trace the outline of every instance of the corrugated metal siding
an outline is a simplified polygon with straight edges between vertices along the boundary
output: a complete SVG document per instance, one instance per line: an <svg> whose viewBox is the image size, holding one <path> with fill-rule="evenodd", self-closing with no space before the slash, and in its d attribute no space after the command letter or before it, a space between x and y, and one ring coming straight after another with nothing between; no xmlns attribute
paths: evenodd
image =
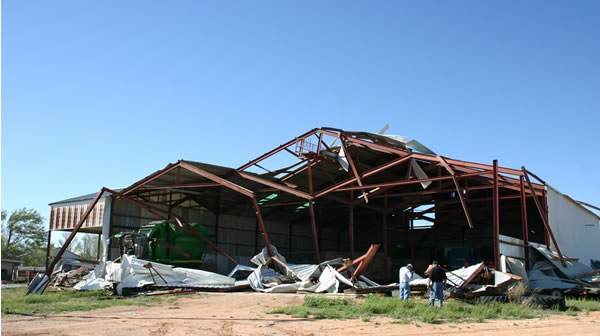
<svg viewBox="0 0 600 336"><path fill-rule="evenodd" d="M500 253L508 257L525 258L524 249L523 247L504 243L500 242ZM508 236L503 235L499 235L500 240L509 242L522 245L524 244L523 240L516 238Z"/></svg>
<svg viewBox="0 0 600 336"><path fill-rule="evenodd" d="M50 212L50 219L49 228L52 230L72 230L83 216L87 208L87 203L83 203L84 201L77 204L59 203L52 205ZM93 227L95 228L102 227L104 222L103 220L104 206L105 199L101 199L95 206L87 220L83 223L82 228L89 228Z"/></svg>

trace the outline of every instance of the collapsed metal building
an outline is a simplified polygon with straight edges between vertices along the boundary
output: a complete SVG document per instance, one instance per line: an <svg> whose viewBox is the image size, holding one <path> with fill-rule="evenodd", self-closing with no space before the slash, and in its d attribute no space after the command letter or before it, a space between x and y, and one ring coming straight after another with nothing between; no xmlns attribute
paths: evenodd
<svg viewBox="0 0 600 336"><path fill-rule="evenodd" d="M207 269L225 274L236 264L245 263L266 245L272 257L274 246L291 261L299 263L323 261L332 256L344 255L353 258L376 242L382 246L369 269L369 277L386 282L395 278L398 267L411 261L417 269L424 269L434 259L453 267L483 262L491 266L499 265L501 254L528 262L529 242L546 245L554 249L564 264L563 253L586 260L598 256L599 217L575 201L547 186L545 182L527 170L500 167L495 159L492 164L468 162L438 155L417 141L402 137L364 132L351 132L330 128L318 128L305 133L236 169L181 159L121 190L102 189L94 196L76 198L51 204L50 230L72 231L62 250L69 245L78 231L101 233L105 239L119 232L136 230L155 219L167 220L211 248L204 262ZM106 259L111 260L120 255L119 246L112 242L106 249ZM193 229L189 223L199 223L210 229L208 237ZM565 208L576 215L564 218ZM53 269L55 261L48 267L47 274Z"/></svg>

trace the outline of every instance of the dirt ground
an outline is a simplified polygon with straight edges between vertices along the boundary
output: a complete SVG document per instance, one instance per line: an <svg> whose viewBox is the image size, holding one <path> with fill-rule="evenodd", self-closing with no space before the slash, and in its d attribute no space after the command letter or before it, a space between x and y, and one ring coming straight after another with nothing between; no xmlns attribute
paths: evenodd
<svg viewBox="0 0 600 336"><path fill-rule="evenodd" d="M120 306L86 312L75 312L44 316L2 316L2 335L105 335L110 336L135 335L319 335L459 335L467 333L478 335L497 335L500 331L506 334L531 335L600 335L600 312L593 312L588 315L581 313L577 316L553 316L543 319L521 320L495 320L484 323L470 323L426 324L422 323L398 324L388 318L379 318L366 322L359 320L321 320L292 318L286 315L274 315L265 313L277 307L291 305L299 305L303 303L303 295L293 294L268 294L244 292L221 294L207 293L183 296L176 300L166 298L160 306L148 307Z"/></svg>

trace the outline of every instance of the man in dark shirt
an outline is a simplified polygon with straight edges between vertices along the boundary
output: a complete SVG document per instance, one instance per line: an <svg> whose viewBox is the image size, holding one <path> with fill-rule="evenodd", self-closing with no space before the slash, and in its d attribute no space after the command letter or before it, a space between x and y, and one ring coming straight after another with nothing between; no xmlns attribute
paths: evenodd
<svg viewBox="0 0 600 336"><path fill-rule="evenodd" d="M428 283L428 287L430 290L430 295L429 306L433 307L436 296L438 297L438 306L441 307L443 303L444 290L446 286L446 279L447 279L445 271L439 266L437 260L432 262L433 267L429 274Z"/></svg>

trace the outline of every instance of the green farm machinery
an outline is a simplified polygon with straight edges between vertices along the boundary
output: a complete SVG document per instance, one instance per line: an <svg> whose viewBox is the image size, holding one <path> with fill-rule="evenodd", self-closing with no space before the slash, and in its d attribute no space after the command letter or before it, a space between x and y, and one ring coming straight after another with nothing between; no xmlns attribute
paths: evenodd
<svg viewBox="0 0 600 336"><path fill-rule="evenodd" d="M138 232L123 232L112 236L119 241L120 249L123 254L134 255L138 258L159 263L168 264L178 267L182 267L200 269L203 263L205 251L205 243L195 236L189 233L179 229L174 225L165 221L155 221L143 226L142 226ZM191 228L203 235L205 237L209 237L209 232L207 228L197 223L190 223Z"/></svg>

